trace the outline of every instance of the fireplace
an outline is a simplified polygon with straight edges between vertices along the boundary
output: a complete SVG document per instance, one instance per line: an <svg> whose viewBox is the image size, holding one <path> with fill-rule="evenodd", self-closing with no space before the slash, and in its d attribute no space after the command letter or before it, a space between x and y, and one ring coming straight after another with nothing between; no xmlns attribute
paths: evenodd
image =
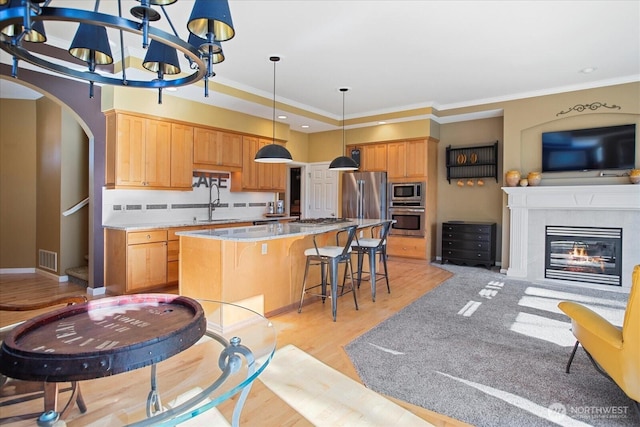
<svg viewBox="0 0 640 427"><path fill-rule="evenodd" d="M545 241L545 278L566 280L606 285L621 286L622 246L622 228L555 226L546 226Z"/></svg>
<svg viewBox="0 0 640 427"><path fill-rule="evenodd" d="M504 250L502 262L507 264L506 275L533 281L553 280L555 283L626 292L630 290L633 267L640 262L640 192L640 185L622 184L619 185L598 185L507 187L503 189L508 196L509 220L507 224L503 223L503 236L507 236L509 253L505 260ZM546 226L578 227L587 229L596 228L622 228L621 239L617 249L625 256L616 256L616 262L619 266L621 278L617 286L605 285L600 275L598 282L580 282L574 280L574 274L564 279L550 279L546 277L545 255L546 247Z"/></svg>

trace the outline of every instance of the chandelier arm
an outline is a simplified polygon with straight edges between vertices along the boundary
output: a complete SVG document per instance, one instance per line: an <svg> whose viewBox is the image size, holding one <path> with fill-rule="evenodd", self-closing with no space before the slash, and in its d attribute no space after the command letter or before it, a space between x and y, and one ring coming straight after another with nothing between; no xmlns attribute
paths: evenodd
<svg viewBox="0 0 640 427"><path fill-rule="evenodd" d="M17 57L32 64L67 76L105 84L147 88L153 88L176 87L191 84L203 78L206 71L206 67L196 48L176 36L151 26L148 31L151 38L179 50L193 60L198 66L197 70L192 74L186 77L169 80L134 80L128 81L99 74L76 70L36 57L23 47L0 41L0 48ZM96 12L74 9L49 7L43 8L40 15L31 17L35 20L47 21L51 20L56 21L82 22L95 25L118 29L137 34L142 34L139 23L123 18ZM0 23L1 27L21 21L22 17L18 8L11 8L0 12Z"/></svg>
<svg viewBox="0 0 640 427"><path fill-rule="evenodd" d="M124 43L124 34L122 29L119 29L120 47L121 57L122 79L122 85L128 85L126 74L125 58ZM119 18L122 18L122 11L121 0L118 0L118 14Z"/></svg>

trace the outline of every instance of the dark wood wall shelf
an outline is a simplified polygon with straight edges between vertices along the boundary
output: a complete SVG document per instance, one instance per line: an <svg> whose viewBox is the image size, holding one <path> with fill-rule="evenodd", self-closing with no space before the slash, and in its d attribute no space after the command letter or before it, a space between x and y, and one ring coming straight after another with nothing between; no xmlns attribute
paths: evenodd
<svg viewBox="0 0 640 427"><path fill-rule="evenodd" d="M487 145L460 147L453 148L451 145L446 148L446 159L447 179L450 184L452 179L485 178L494 178L498 183L498 167L497 163L498 153L498 140L493 144Z"/></svg>

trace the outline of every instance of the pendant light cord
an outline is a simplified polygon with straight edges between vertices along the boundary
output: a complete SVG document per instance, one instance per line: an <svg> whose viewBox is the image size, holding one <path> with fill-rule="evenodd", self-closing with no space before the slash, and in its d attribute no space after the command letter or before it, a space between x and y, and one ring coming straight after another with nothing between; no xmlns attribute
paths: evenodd
<svg viewBox="0 0 640 427"><path fill-rule="evenodd" d="M273 68L274 66L273 75L273 117L272 124L273 128L272 132L273 136L273 142L275 145L276 125L276 63L281 58L277 57L270 57L271 61L273 61Z"/></svg>
<svg viewBox="0 0 640 427"><path fill-rule="evenodd" d="M342 90L343 98L343 105L342 124L342 130L343 148L343 156L346 151L345 136L345 96L346 90Z"/></svg>

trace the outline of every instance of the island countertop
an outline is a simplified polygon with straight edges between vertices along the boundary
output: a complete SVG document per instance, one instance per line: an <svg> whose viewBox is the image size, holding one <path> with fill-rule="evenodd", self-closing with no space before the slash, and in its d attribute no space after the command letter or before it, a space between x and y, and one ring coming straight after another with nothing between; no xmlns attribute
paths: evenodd
<svg viewBox="0 0 640 427"><path fill-rule="evenodd" d="M243 227L211 229L210 230L188 231L177 232L176 235L209 239L244 242L251 242L278 239L290 237L314 235L338 230L355 224L359 228L365 228L380 224L387 220L381 219L354 219L350 218L345 221L325 224L314 224L299 222L278 223Z"/></svg>
<svg viewBox="0 0 640 427"><path fill-rule="evenodd" d="M109 223L103 224L103 228L108 229L130 231L148 230L168 228L198 226L223 225L232 226L237 223L251 223L259 221L264 222L270 221L275 223L279 221L296 220L297 216L282 216L278 217L266 217L244 218L220 219L214 219L210 221L206 220L179 220L148 223L121 223L115 224Z"/></svg>

